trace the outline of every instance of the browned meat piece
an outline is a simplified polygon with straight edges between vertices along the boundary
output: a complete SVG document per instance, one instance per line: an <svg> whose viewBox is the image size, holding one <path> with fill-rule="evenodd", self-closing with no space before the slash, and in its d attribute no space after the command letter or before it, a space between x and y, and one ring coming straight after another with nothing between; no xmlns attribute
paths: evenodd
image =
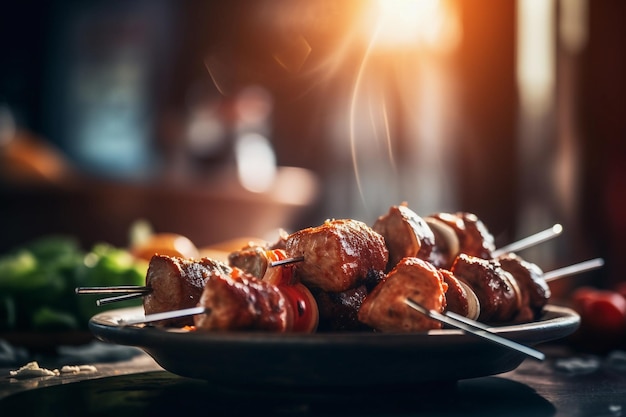
<svg viewBox="0 0 626 417"><path fill-rule="evenodd" d="M370 330L372 329L358 320L358 312L368 292L365 285L359 285L361 286L338 293L330 293L323 291L318 288L313 290L312 293L317 303L319 310L319 318L318 331L322 332L329 331L343 331Z"/></svg>
<svg viewBox="0 0 626 417"><path fill-rule="evenodd" d="M387 332L398 332L421 331L442 328L441 323L430 319L406 305L405 301L408 297L432 310L443 312L445 305L445 292L447 287L437 269L429 263L418 258L403 258L386 277L364 300L358 314L359 320L368 325L380 331Z"/></svg>
<svg viewBox="0 0 626 417"><path fill-rule="evenodd" d="M194 316L194 323L199 330L258 330L278 332L286 331L291 328L293 319L293 311L284 296L276 286L260 280L236 268L230 274L217 271L207 282L201 296L199 304L207 309L207 313Z"/></svg>
<svg viewBox="0 0 626 417"><path fill-rule="evenodd" d="M446 213L440 213L429 216L440 220L452 227L457 234L460 245L459 252L484 259L492 259L492 253L495 249L495 244L494 239L482 221L480 221L476 215L464 212L458 212L454 214Z"/></svg>
<svg viewBox="0 0 626 417"><path fill-rule="evenodd" d="M230 266L239 268L252 275L258 278L263 278L270 262L268 258L267 251L278 249L284 250L288 236L287 232L281 229L278 238L274 243L264 242L250 242L239 250L229 253L228 260Z"/></svg>
<svg viewBox="0 0 626 417"><path fill-rule="evenodd" d="M384 279L385 275L383 271L375 271L371 270L368 274L363 284L351 289L341 292L328 292L324 291L319 288L313 288L311 291L317 303L319 310L319 320L318 331L342 331L373 330L369 327L358 320L358 312L364 299L369 292Z"/></svg>
<svg viewBox="0 0 626 417"><path fill-rule="evenodd" d="M522 296L522 307L514 320L518 322L523 322L535 320L541 316L543 308L547 303L551 295L551 290L543 278L543 271L535 264L526 261L514 254L510 253L501 256L497 258L503 269L512 274L519 286Z"/></svg>
<svg viewBox="0 0 626 417"><path fill-rule="evenodd" d="M192 260L162 255L156 255L151 258L146 277L146 285L153 290L143 297L143 305L146 314L150 314L187 308L195 307L199 301L206 282L216 271L222 273L229 273L231 268L223 263L206 258L199 260ZM157 324L162 325L182 326L193 324L193 320L190 316L161 322Z"/></svg>
<svg viewBox="0 0 626 417"><path fill-rule="evenodd" d="M521 294L516 282L512 275L504 270L496 260L487 260L461 253L456 259L451 270L458 279L469 285L479 299L481 312L478 320L488 323L498 323L509 322L513 320L521 307Z"/></svg>
<svg viewBox="0 0 626 417"><path fill-rule="evenodd" d="M288 257L304 256L304 261L294 264L294 275L306 285L313 288L318 287L327 292L342 292L360 285L366 278L370 271L383 271L386 267L388 259L388 253L383 237L362 222L354 220L327 220L323 225L301 230L290 235L286 243L286 253Z"/></svg>
<svg viewBox="0 0 626 417"><path fill-rule="evenodd" d="M435 236L426 222L406 205L406 202L398 206L392 206L387 214L379 217L372 227L372 229L384 237L387 248L389 252L389 258L387 271L391 270L402 259L406 257L417 257L428 260L435 242Z"/></svg>
<svg viewBox="0 0 626 417"><path fill-rule="evenodd" d="M452 272L448 270L440 269L439 271L448 287L446 291L446 310L475 320L480 316L480 304L477 297L471 288L456 278Z"/></svg>
<svg viewBox="0 0 626 417"><path fill-rule="evenodd" d="M228 257L229 264L230 266L239 268L248 273L258 278L263 278L268 266L269 262L267 257L266 248L260 246L250 245L238 251L230 253Z"/></svg>

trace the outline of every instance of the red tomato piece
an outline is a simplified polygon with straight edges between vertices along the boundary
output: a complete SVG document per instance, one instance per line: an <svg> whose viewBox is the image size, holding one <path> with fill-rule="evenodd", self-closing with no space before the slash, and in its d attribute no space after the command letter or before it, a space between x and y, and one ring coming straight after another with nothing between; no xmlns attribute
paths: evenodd
<svg viewBox="0 0 626 417"><path fill-rule="evenodd" d="M293 270L292 265L283 265L285 266L272 267L268 267L264 275L263 280L272 284L280 286L281 285L290 285L293 281ZM266 255L269 263L287 259L285 251L281 249L272 250L266 251Z"/></svg>
<svg viewBox="0 0 626 417"><path fill-rule="evenodd" d="M319 320L319 310L315 299L307 287L300 283L296 283L291 285L283 285L278 287L289 301L291 305L293 313L293 324L292 331L296 332L313 333L317 328Z"/></svg>
<svg viewBox="0 0 626 417"><path fill-rule="evenodd" d="M618 284L617 284L615 288L615 291L621 295L622 297L626 298L626 282L622 282Z"/></svg>
<svg viewBox="0 0 626 417"><path fill-rule="evenodd" d="M584 310L584 315L583 319L590 325L598 329L605 329L609 331L622 333L626 331L626 299L615 291L601 290L595 293L586 303Z"/></svg>

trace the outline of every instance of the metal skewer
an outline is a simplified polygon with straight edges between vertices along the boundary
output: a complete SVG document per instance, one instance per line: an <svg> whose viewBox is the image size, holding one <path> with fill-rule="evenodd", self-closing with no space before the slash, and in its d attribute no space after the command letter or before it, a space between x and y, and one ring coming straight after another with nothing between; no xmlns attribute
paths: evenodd
<svg viewBox="0 0 626 417"><path fill-rule="evenodd" d="M172 319L187 316L193 315L202 314L209 312L210 310L204 307L194 307L190 308L170 311L159 313L150 314L141 319L129 320L120 320L119 325L130 325L143 324L158 321Z"/></svg>
<svg viewBox="0 0 626 417"><path fill-rule="evenodd" d="M119 302L142 297L146 294L144 293L130 293L128 294L124 294L106 298L96 300L96 306L100 306L116 302Z"/></svg>
<svg viewBox="0 0 626 417"><path fill-rule="evenodd" d="M579 263L544 273L543 277L546 282L548 282L567 276L578 274L592 270L600 268L604 265L604 260L601 258L596 258L590 260Z"/></svg>
<svg viewBox="0 0 626 417"><path fill-rule="evenodd" d="M97 300L96 304L100 306L116 302L124 301L141 297L151 292L152 288L145 286L124 285L122 286L78 287L74 290L76 294L121 294L115 296ZM304 261L304 256L297 256L269 263L269 267L274 267Z"/></svg>
<svg viewBox="0 0 626 417"><path fill-rule="evenodd" d="M296 256L298 257L293 257L284 259L282 260L276 261L269 263L269 267L274 267L288 264L300 262L304 261L304 256Z"/></svg>
<svg viewBox="0 0 626 417"><path fill-rule="evenodd" d="M114 286L78 287L74 290L76 294L127 294L133 293L144 294L151 292L153 290L149 287L145 286L127 285L121 286Z"/></svg>
<svg viewBox="0 0 626 417"><path fill-rule="evenodd" d="M539 351L500 336L494 333L489 331L487 327L481 323L465 318L462 320L452 317L448 311L443 314L436 311L428 309L422 305L407 297L405 304L430 318L464 331L492 342L517 351L533 358L540 360L545 360L545 354Z"/></svg>
<svg viewBox="0 0 626 417"><path fill-rule="evenodd" d="M550 228L504 246L493 251L492 255L494 258L509 252L516 252L546 241L551 239L561 234L563 230L562 224L555 224Z"/></svg>

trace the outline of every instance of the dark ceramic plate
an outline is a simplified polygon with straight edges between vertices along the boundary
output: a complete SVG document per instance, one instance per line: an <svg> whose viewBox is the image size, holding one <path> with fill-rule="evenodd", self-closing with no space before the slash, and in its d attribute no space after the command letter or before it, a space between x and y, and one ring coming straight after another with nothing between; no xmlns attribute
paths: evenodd
<svg viewBox="0 0 626 417"><path fill-rule="evenodd" d="M502 373L515 369L527 356L457 330L447 329L411 334L353 333L283 334L255 332L189 332L151 327L119 325L121 320L129 320L143 317L143 309L139 307L107 311L93 317L89 323L91 331L101 340L113 343L140 347L153 357L166 370L179 375L232 386L251 387L260 385L325 387L334 386L374 386L452 381ZM578 326L580 318L575 312L567 308L548 305L541 320L529 323L491 328L499 335L530 346L565 337L574 332Z"/></svg>

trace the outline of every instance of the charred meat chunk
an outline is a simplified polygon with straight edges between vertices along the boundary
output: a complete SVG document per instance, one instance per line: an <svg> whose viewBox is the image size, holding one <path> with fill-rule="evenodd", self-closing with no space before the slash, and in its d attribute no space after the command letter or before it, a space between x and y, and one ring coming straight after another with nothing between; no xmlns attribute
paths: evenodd
<svg viewBox="0 0 626 417"><path fill-rule="evenodd" d="M358 287L337 293L331 293L323 291L318 288L313 290L312 293L317 303L319 310L319 320L318 331L322 332L329 331L350 331L371 330L371 328L358 320L358 312L368 292L365 284Z"/></svg>
<svg viewBox="0 0 626 417"><path fill-rule="evenodd" d="M378 331L387 332L408 332L425 331L431 329L438 329L442 327L440 322L430 319L406 305L405 300L409 298L425 306L426 308L440 312L444 311L446 301L445 294L447 287L437 269L429 263L418 258L403 258L378 286L376 286L363 302L358 314L359 320Z"/></svg>
<svg viewBox="0 0 626 417"><path fill-rule="evenodd" d="M207 280L216 273L230 273L231 268L225 264L208 258L203 258L199 260L193 260L163 255L154 255L150 261L146 277L146 286L151 287L151 292L142 297L145 314L150 314L194 307L198 304ZM156 323L162 325L184 326L193 324L193 320L190 316Z"/></svg>
<svg viewBox="0 0 626 417"><path fill-rule="evenodd" d="M389 254L389 258L387 271L391 270L402 259L406 257L418 257L422 259L428 259L435 243L435 238L433 233L427 223L404 203L397 206L392 206L387 214L379 217L374 224L372 229L384 237Z"/></svg>
<svg viewBox="0 0 626 417"><path fill-rule="evenodd" d="M366 278L370 271L382 271L386 268L388 260L388 251L385 245L384 238L361 221L349 220L328 220L322 225L301 230L290 235L286 243L286 253L288 257L304 256L304 260L294 265L294 275L310 288L319 288L328 292L342 292L360 285Z"/></svg>
<svg viewBox="0 0 626 417"><path fill-rule="evenodd" d="M207 309L206 313L194 316L194 323L198 330L241 330L283 332L291 328L293 314L290 310L290 306L285 297L276 286L260 280L236 268L230 273L221 273L217 271L207 282L201 296L199 304Z"/></svg>
<svg viewBox="0 0 626 417"><path fill-rule="evenodd" d="M543 278L543 271L535 264L526 261L517 255L512 253L508 253L497 258L503 269L510 273L516 280L522 295L522 306L518 314L515 319L516 322L525 322L535 320L540 318L544 307L547 303L551 295L550 289Z"/></svg>
<svg viewBox="0 0 626 417"><path fill-rule="evenodd" d="M480 313L479 320L488 323L501 323L513 321L521 305L521 297L520 290L513 276L502 268L499 262L492 260L487 260L464 254L459 254L453 265L451 271L458 279L464 282L474 291L480 302Z"/></svg>

